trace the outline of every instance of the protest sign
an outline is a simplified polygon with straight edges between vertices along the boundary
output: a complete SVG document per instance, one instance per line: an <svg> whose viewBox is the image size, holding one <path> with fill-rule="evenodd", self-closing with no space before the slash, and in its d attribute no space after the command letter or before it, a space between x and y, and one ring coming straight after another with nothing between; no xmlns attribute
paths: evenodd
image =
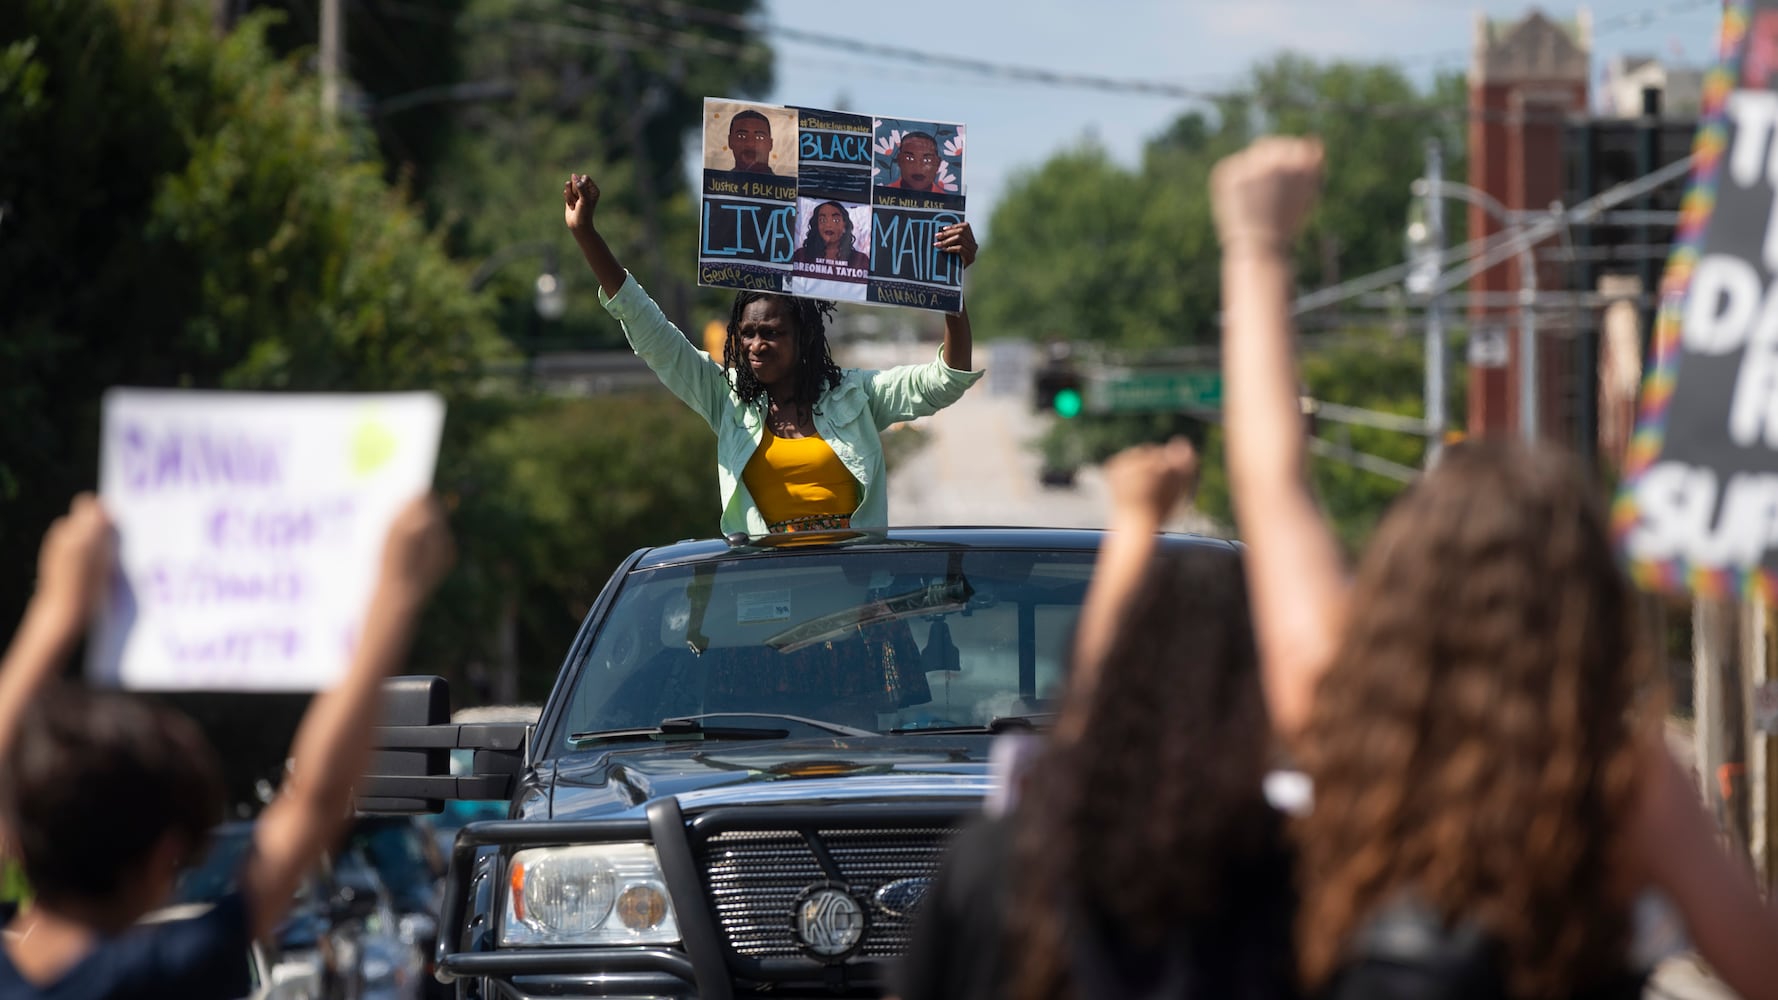
<svg viewBox="0 0 1778 1000"><path fill-rule="evenodd" d="M406 502L430 489L444 414L443 402L434 394L320 395L189 392L119 389L105 395L102 423L100 495L118 533L118 576L89 642L88 676L97 683L152 690L302 691L323 688L341 676L353 650L393 516Z"/></svg>
<svg viewBox="0 0 1778 1000"><path fill-rule="evenodd" d="M1778 300L1771 282L1778 273L1778 151L1772 142L1778 122L1778 94L1772 90L1778 67L1778 0L1756 0L1724 10L1720 63L1707 79L1704 121L1695 144L1693 174L1662 289L1652 369L1643 386L1638 421L1613 519L1638 583L1659 590L1691 589L1710 598L1746 593L1772 598L1778 563L1778 354Z"/></svg>
<svg viewBox="0 0 1778 1000"><path fill-rule="evenodd" d="M706 99L699 284L721 287L748 288L830 299L951 311L961 309L962 266L956 255L938 251L932 246L941 227L964 221L964 129L961 125Z"/></svg>

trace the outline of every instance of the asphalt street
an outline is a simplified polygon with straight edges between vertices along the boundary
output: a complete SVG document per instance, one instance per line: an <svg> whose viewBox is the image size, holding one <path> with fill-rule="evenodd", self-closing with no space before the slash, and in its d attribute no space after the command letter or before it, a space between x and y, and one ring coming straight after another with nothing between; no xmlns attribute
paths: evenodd
<svg viewBox="0 0 1778 1000"><path fill-rule="evenodd" d="M1030 387L1035 353L1027 343L995 342L977 346L976 365L986 369L986 376L957 403L935 415L913 422L927 437L926 445L907 459L891 474L889 502L892 525L1029 525L1051 527L1100 528L1106 523L1107 491L1097 466L1081 468L1072 487L1047 487L1039 482L1040 458L1034 443L1052 418L1031 412ZM933 344L856 346L837 360L848 366L874 368L929 361L933 356ZM1221 533L1216 526L1190 510L1181 510L1168 525L1171 529Z"/></svg>

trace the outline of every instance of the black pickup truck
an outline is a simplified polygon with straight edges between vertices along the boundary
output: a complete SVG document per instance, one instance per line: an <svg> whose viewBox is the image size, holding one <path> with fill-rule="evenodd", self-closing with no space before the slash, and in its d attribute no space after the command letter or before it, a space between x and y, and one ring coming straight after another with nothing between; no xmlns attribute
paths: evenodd
<svg viewBox="0 0 1778 1000"><path fill-rule="evenodd" d="M690 542L638 551L621 566L591 609L535 726L449 725L448 696L438 678L398 679L361 809L389 811L437 809L445 798L507 799L510 819L468 824L455 841L442 911L436 969L466 997L875 996L890 962L901 954L948 837L993 792L988 746L1002 732L1043 728L1063 676L1066 649L1090 576L1100 533L1033 529L909 529L877 534L799 535ZM1168 535L1163 544L1226 551L1233 578L1239 553L1229 542ZM449 777L448 750L475 748L475 775Z"/></svg>

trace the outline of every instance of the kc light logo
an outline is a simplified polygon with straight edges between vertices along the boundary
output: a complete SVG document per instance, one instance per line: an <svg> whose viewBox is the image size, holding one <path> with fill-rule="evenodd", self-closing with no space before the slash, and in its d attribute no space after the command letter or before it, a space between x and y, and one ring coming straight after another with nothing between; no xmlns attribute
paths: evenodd
<svg viewBox="0 0 1778 1000"><path fill-rule="evenodd" d="M804 890L793 905L792 929L798 944L811 957L830 962L839 961L854 951L862 941L865 929L865 912L860 903L842 886L830 883L819 883Z"/></svg>

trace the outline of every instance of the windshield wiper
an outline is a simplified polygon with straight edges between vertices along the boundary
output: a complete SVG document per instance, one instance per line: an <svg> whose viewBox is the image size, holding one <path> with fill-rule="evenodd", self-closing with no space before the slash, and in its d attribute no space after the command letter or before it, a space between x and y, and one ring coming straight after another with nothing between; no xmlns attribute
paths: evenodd
<svg viewBox="0 0 1778 1000"><path fill-rule="evenodd" d="M836 735L873 737L880 734L873 731L787 714L749 712L721 712L664 719L658 726L577 732L569 735L568 742L572 745L606 742L636 741L763 740L787 739L790 734L788 729L706 725L703 720L718 718L769 719L791 722Z"/></svg>
<svg viewBox="0 0 1778 1000"><path fill-rule="evenodd" d="M665 719L659 726L622 729L587 731L572 733L567 737L571 746L603 742L647 741L762 740L786 739L789 735L789 730L776 728L753 728L703 725L696 717Z"/></svg>
<svg viewBox="0 0 1778 1000"><path fill-rule="evenodd" d="M937 734L982 733L997 734L1014 731L1027 732L1048 729L1054 725L1057 713L1033 713L996 717L985 724L937 726L914 726L900 727L889 730L890 734Z"/></svg>
<svg viewBox="0 0 1778 1000"><path fill-rule="evenodd" d="M877 737L879 732L788 714L756 712L715 712L666 720L663 724L670 723L696 723L703 719L718 718L769 719L793 722L837 735L860 737Z"/></svg>

